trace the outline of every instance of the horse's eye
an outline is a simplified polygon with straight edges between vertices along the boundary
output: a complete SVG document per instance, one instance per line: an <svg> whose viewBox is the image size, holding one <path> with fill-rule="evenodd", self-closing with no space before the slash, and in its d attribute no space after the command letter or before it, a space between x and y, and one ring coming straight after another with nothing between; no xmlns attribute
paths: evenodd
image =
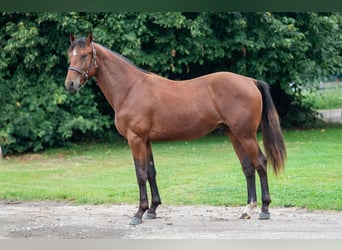
<svg viewBox="0 0 342 250"><path fill-rule="evenodd" d="M87 54L83 54L85 55L81 55L82 60L83 59L87 57Z"/></svg>

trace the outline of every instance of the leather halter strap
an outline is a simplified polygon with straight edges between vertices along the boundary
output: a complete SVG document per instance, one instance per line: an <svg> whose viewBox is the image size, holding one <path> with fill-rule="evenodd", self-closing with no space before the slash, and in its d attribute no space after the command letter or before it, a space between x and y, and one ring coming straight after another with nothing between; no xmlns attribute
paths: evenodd
<svg viewBox="0 0 342 250"><path fill-rule="evenodd" d="M89 79L89 72L94 65L95 70L97 70L98 66L96 60L96 51L94 46L94 42L91 42L92 52L92 62L89 66L87 71L83 71L77 68L70 66L69 65L68 70L70 70L74 71L78 73L84 78L85 82L86 83Z"/></svg>

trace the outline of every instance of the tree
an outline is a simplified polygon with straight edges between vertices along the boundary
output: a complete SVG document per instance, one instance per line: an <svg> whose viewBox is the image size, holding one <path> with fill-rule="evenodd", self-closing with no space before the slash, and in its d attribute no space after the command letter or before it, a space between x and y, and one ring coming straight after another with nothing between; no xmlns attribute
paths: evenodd
<svg viewBox="0 0 342 250"><path fill-rule="evenodd" d="M169 13L80 13L70 12L68 13L2 13L0 17L0 45L2 49L0 56L0 141L5 153L41 150L46 147L62 145L89 137L100 137L108 134L112 127L113 112L99 91L94 81L86 84L90 85L74 96L68 94L64 88L64 80L68 63L66 56L66 51L69 45L68 34L72 32L78 35L86 35L91 29L97 42L122 54L139 66L143 68L172 79L185 79L217 71L230 71L267 81L272 85L272 92L284 126L307 126L313 115L312 108L303 95L303 90L311 87L307 83L324 76L341 73L341 63L342 19L340 13L213 13L206 12L196 13L173 12Z"/></svg>

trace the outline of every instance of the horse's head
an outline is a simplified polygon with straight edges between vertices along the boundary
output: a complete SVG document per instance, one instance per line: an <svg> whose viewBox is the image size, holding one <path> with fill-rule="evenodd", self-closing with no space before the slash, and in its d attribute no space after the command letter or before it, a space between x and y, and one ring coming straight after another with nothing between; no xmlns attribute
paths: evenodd
<svg viewBox="0 0 342 250"><path fill-rule="evenodd" d="M73 34L70 34L70 46L68 50L68 55L70 63L67 74L65 82L65 86L70 92L75 93L92 77L96 74L97 67L96 56L96 51L94 45L92 33L89 33L88 38L81 38L77 39Z"/></svg>

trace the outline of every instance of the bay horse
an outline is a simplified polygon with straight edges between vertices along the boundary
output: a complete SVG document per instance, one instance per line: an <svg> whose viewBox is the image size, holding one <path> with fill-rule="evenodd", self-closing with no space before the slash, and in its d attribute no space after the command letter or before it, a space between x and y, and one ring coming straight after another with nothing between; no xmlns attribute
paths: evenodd
<svg viewBox="0 0 342 250"><path fill-rule="evenodd" d="M186 140L191 140L204 136L220 126L229 138L238 157L245 175L247 184L247 205L239 218L249 220L252 209L256 207L257 203L255 177L255 171L259 175L262 194L262 207L259 219L270 219L269 206L271 201L268 184L267 171L267 160L272 164L275 175L284 169L284 163L286 159L286 149L277 113L271 97L268 84L262 81L229 72L217 72L189 80L179 81L170 80L139 68L119 54L110 50L99 44L94 42L92 32L87 37L77 38L71 33L68 54L70 63L65 82L66 89L75 94L90 78L95 77L101 90L115 112L115 125L120 134L126 138L130 147L133 157L140 196L139 208L129 223L133 226L143 222L143 214L146 219L156 219L156 209L161 202L156 181L156 174L151 145L151 141ZM265 157L258 145L256 134L260 124L266 156ZM149 207L146 182L149 182L152 199Z"/></svg>

